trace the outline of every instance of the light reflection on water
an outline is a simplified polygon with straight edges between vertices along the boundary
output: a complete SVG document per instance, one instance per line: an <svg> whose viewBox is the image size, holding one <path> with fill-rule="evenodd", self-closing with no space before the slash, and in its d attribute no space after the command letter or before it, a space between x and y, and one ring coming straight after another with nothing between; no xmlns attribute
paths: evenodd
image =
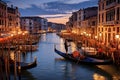
<svg viewBox="0 0 120 80"><path fill-rule="evenodd" d="M106 78L105 77L100 75L96 73L94 73L93 78L95 80L106 80Z"/></svg>
<svg viewBox="0 0 120 80"><path fill-rule="evenodd" d="M25 54L21 54L22 60L22 61L29 62L33 61L33 59L36 55L37 57L37 67L34 68L26 71L24 71L21 73L22 77L22 80L53 80L113 80L113 75L105 71L100 68L96 67L98 66L85 65L79 64L81 65L64 60L61 56L57 55L54 51L54 45L58 45L56 47L64 52L64 41L63 39L58 37L55 33L50 33L48 34L44 34L42 35L39 43L39 47L38 51L36 51L32 53L29 52ZM72 52L77 49L75 49L75 45L73 42L69 44L73 47L69 47L69 52Z"/></svg>

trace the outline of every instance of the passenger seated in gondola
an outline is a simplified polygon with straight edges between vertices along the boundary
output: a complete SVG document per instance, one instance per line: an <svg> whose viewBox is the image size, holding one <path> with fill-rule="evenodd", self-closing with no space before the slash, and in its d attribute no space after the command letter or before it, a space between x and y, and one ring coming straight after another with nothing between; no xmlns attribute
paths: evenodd
<svg viewBox="0 0 120 80"><path fill-rule="evenodd" d="M99 48L98 49L97 55L102 56L104 55L103 49L101 47Z"/></svg>
<svg viewBox="0 0 120 80"><path fill-rule="evenodd" d="M74 51L72 54L73 57L76 58L80 59L81 60L85 58L85 56L81 55L79 51Z"/></svg>

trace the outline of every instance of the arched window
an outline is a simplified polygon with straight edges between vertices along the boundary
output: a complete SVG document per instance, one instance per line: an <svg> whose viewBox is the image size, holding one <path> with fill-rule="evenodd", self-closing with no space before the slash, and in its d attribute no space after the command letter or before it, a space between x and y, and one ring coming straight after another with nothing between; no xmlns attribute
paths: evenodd
<svg viewBox="0 0 120 80"><path fill-rule="evenodd" d="M111 28L108 28L108 32L111 32Z"/></svg>

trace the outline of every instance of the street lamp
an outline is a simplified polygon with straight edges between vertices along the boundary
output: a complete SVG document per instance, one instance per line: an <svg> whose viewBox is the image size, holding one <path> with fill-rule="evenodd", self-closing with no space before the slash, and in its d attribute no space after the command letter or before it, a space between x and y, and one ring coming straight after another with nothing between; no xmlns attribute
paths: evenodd
<svg viewBox="0 0 120 80"><path fill-rule="evenodd" d="M116 37L117 43L116 49L118 50L118 44L120 35L119 37L118 33L115 37Z"/></svg>
<svg viewBox="0 0 120 80"><path fill-rule="evenodd" d="M91 34L88 34L88 35L91 40Z"/></svg>
<svg viewBox="0 0 120 80"><path fill-rule="evenodd" d="M99 37L95 36L94 39L95 40L94 45L94 53L97 47L97 43L96 45L97 41L97 38Z"/></svg>
<svg viewBox="0 0 120 80"><path fill-rule="evenodd" d="M80 34L83 35L83 33Z"/></svg>
<svg viewBox="0 0 120 80"><path fill-rule="evenodd" d="M95 37L96 41L98 37L96 35Z"/></svg>

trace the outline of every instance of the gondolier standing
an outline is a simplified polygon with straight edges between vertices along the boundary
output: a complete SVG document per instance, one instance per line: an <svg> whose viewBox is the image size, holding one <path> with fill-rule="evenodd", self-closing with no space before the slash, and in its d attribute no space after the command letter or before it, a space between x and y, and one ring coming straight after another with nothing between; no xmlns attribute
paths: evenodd
<svg viewBox="0 0 120 80"><path fill-rule="evenodd" d="M64 45L66 52L67 55L68 53L68 46L66 38L64 44Z"/></svg>

